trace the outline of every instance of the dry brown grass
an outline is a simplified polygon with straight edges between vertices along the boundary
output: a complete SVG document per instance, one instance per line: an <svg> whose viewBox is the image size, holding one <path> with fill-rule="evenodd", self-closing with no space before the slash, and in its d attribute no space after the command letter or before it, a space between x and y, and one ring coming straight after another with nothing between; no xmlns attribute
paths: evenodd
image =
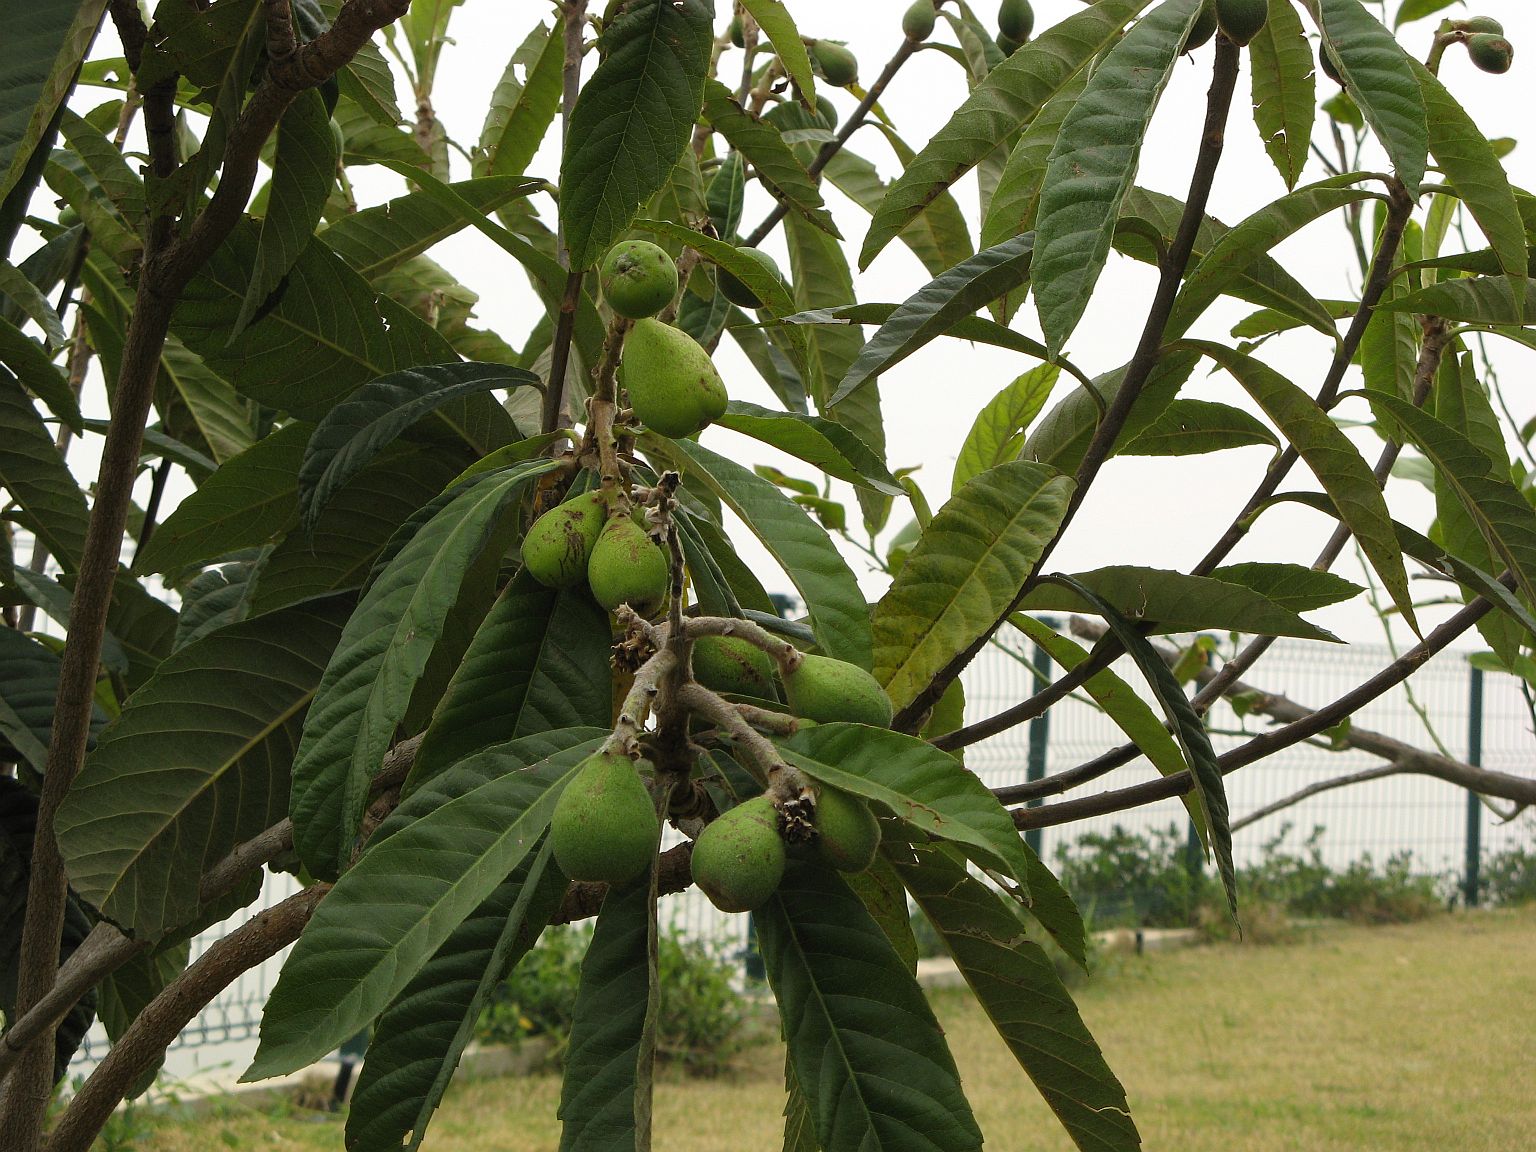
<svg viewBox="0 0 1536 1152"><path fill-rule="evenodd" d="M1078 993L1084 1013L1128 1092L1149 1152L1521 1152L1536 1146L1536 908L1518 912L1449 917L1397 928L1322 928L1294 944L1262 948L1219 946L1125 961ZM746 1055L737 1074L709 1082L664 1077L657 1094L657 1146L671 1152L777 1149L782 1105L781 1048L769 1044ZM991 1152L1054 1152L1072 1147L967 994L949 992L936 1001ZM431 1152L551 1152L558 1146L557 1081L538 1078L469 1083L455 1088L424 1146ZM168 1152L195 1152L222 1147L290 1152L333 1152L341 1148L341 1122L314 1114L273 1115L230 1106L195 1123L164 1122L135 1146Z"/></svg>

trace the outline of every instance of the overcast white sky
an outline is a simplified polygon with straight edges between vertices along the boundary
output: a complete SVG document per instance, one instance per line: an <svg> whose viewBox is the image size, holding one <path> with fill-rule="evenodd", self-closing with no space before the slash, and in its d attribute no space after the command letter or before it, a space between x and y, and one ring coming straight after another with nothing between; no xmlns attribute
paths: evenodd
<svg viewBox="0 0 1536 1152"><path fill-rule="evenodd" d="M1118 562L1184 569L1196 562L1246 498L1268 460L1266 449L1246 449L1181 460L1127 459L1111 461L1051 563L1072 572ZM979 407L1032 361L1000 350L941 339L882 377L891 467L922 466L917 476L935 509L948 497L953 460ZM510 53L551 6L531 0L469 0L455 13L432 100L450 135L467 145L477 140L489 93ZM1448 14L1484 14L1500 18L1516 47L1515 69L1501 78L1480 73L1459 50L1448 53L1441 76L1490 137L1521 135L1531 111L1536 50L1536 12L1527 0L1490 0L1472 7L1453 5ZM1115 257L1067 353L1085 370L1095 374L1123 363L1132 352L1155 280L1151 269ZM1180 64L1165 96L1142 159L1140 184L1183 197L1202 117L1212 51L1208 48ZM481 294L479 321L518 344L539 316L537 302L508 258L472 232L439 246L432 254ZM861 61L861 77L871 81L900 42L899 20L908 0L846 0L836 4L788 0L803 34L846 41ZM967 90L957 64L938 52L922 52L908 64L881 103L909 144L918 148L940 128ZM1231 224L1286 191L1259 144L1248 108L1246 62L1211 211ZM1352 257L1341 225L1324 220L1276 252L1318 296L1345 295L1355 290ZM1316 513L1271 511L1233 558L1310 562L1332 526ZM856 282L861 301L900 301L922 286L928 275L903 246L894 242ZM1331 350L1320 338L1303 334L1272 341L1261 354L1303 387L1315 391ZM1510 405L1521 421L1536 411L1531 379L1536 353L1497 341L1496 359ZM733 398L777 406L753 370L726 339L717 359ZM1381 632L1372 611L1359 600L1313 615L1349 640L1378 641ZM739 460L775 463L806 476L809 470L722 429L706 431L704 443ZM1397 516L1423 529L1433 514L1432 502L1420 487L1398 480L1388 493ZM869 217L830 188L826 193L855 256ZM891 178L900 167L877 132L856 135L852 145ZM771 588L790 589L764 549L740 533L741 550ZM1507 161L1517 184L1536 187L1536 142L1529 142ZM1221 339L1247 306L1217 306L1195 331ZM1185 394L1245 403L1239 390L1199 375ZM1080 9L1076 0L1035 0L1039 29ZM1401 38L1410 52L1423 57L1437 18L1410 25ZM955 191L975 234L978 217L975 183L967 177ZM554 131L532 170L553 180L559 168ZM857 553L849 556L873 599L885 583ZM362 184L365 193L381 199L399 190L393 176ZM1014 323L1038 336L1031 304ZM855 100L840 90L831 95L845 117ZM747 221L758 219L769 203L759 192ZM774 237L764 247L788 266ZM1311 485L1310 475L1298 468L1291 483ZM1348 555L1336 570L1358 578ZM910 518L898 505L890 531ZM1360 441L1374 460L1376 444L1368 435ZM985 0L976 11L990 20L993 6ZM1314 162L1303 181L1323 175ZM936 38L951 37L941 20ZM117 51L107 35L100 50ZM717 0L723 23L729 5Z"/></svg>

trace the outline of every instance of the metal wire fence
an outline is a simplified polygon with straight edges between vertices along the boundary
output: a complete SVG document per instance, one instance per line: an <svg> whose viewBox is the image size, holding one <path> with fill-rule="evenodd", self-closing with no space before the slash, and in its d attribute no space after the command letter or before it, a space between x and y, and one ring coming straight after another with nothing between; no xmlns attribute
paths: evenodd
<svg viewBox="0 0 1536 1152"><path fill-rule="evenodd" d="M1341 869L1368 856L1378 862L1406 851L1415 871L1443 878L1447 888L1465 885L1469 863L1519 849L1536 852L1536 819L1502 822L1456 786L1419 775L1399 775L1320 794L1236 832L1233 849L1239 867L1256 864L1287 821L1304 836L1321 827L1317 843L1329 868ZM1479 701L1474 694L1474 673L1463 654L1446 653L1428 663L1410 682L1361 710L1351 723L1430 749L1439 741L1451 756L1527 776L1536 763L1531 711L1512 676L1485 677ZM1249 681L1311 707L1329 702L1391 662L1392 652L1369 646L1338 647L1280 641L1250 675ZM1300 745L1227 777L1233 821L1314 784L1382 763L1366 753ZM266 999L285 954L280 954L234 983L181 1034L172 1053L172 1068L179 1054L223 1053L237 1064L249 1056ZM1080 764L1123 742L1113 723L1087 701L1074 697L1061 702L1035 732L1043 741L1045 772L1056 773ZM964 676L968 716L988 716L1033 694L1035 678L1028 645L1014 651L988 648ZM663 928L732 951L747 952L747 918L719 913L695 890L662 900ZM1044 830L1037 848L1048 861L1089 833L1108 833L1117 826L1139 835L1186 824L1179 800ZM1030 729L1023 726L967 749L966 762L990 787L1022 783L1028 774ZM1266 725L1256 717L1242 719L1225 702L1212 711L1210 722L1217 751L1232 747ZM1138 758L1074 794L1099 792L1141 782L1155 774L1149 762ZM105 1052L105 1036L94 1030L77 1058L77 1071L87 1071ZM247 908L229 922L199 936L192 947L194 957L256 910ZM261 903L267 907L296 890L292 877L270 876ZM1142 690L1133 668L1124 660L1114 670Z"/></svg>

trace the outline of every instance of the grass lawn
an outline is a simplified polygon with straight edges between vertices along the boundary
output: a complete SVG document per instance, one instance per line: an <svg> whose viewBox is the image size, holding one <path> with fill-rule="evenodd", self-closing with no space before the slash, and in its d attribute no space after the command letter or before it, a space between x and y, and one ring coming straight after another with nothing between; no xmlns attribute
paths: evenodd
<svg viewBox="0 0 1536 1152"><path fill-rule="evenodd" d="M1077 995L1082 1011L1126 1088L1147 1149L1159 1152L1524 1152L1536 1142L1536 907L1516 912L1449 916L1406 927L1318 929L1301 943L1263 947L1217 946L1119 961ZM768 1044L744 1056L739 1072L711 1082L660 1077L656 1106L656 1145L671 1152L772 1149L779 1147L783 1049ZM945 992L935 1000L991 1152L1053 1152L1073 1147L965 992ZM465 1083L452 1090L423 1147L432 1152L551 1152L558 1147L557 1080L536 1078ZM340 1119L299 1111L259 1112L232 1101L193 1122L163 1117L133 1147L179 1152L213 1149L340 1150Z"/></svg>

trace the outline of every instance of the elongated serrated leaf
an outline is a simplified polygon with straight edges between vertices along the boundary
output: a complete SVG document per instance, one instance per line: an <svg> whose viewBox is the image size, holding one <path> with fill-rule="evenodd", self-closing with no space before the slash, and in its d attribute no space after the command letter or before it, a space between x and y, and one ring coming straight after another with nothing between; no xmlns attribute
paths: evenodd
<svg viewBox="0 0 1536 1152"><path fill-rule="evenodd" d="M320 419L310 439L298 477L300 522L311 529L331 496L371 462L378 452L418 421L435 414L471 446L483 452L492 446L478 435L482 430L465 425L463 408L445 410L445 406L468 395L495 389L542 385L538 377L521 369L502 365L470 362L417 367L371 381Z"/></svg>
<svg viewBox="0 0 1536 1152"><path fill-rule="evenodd" d="M1464 203L1483 232L1505 273L1517 277L1526 275L1529 258L1523 221L1509 179L1499 158L1477 124L1434 73L1413 60L1413 65L1426 105L1430 152L1456 193Z"/></svg>
<svg viewBox="0 0 1536 1152"><path fill-rule="evenodd" d="M827 474L854 485L900 497L904 491L880 459L847 427L825 418L798 413L776 412L747 402L733 401L716 424L752 437L815 466Z"/></svg>
<svg viewBox="0 0 1536 1152"><path fill-rule="evenodd" d="M1391 527L1391 518L1373 472L1353 444L1309 396L1266 363L1221 345L1203 341L1188 341L1185 345L1207 355L1237 380L1280 430L1285 438L1304 460L1335 503L1408 624L1418 630L1402 556Z"/></svg>
<svg viewBox="0 0 1536 1152"><path fill-rule="evenodd" d="M1015 881L1027 902L1035 863L1008 813L979 779L946 753L915 737L862 725L835 723L804 729L778 744L786 760L815 780L876 802L926 833L956 844L970 859Z"/></svg>
<svg viewBox="0 0 1536 1152"><path fill-rule="evenodd" d="M326 895L292 951L264 1009L259 1050L241 1080L257 1080L307 1067L366 1026L404 990L463 921L489 898L543 837L560 792L596 745L592 729L547 734L548 750L534 763L517 747L487 749L402 803L376 834L376 840Z"/></svg>
<svg viewBox="0 0 1536 1152"><path fill-rule="evenodd" d="M815 103L815 85L811 61L803 40L786 6L779 0L742 0L742 7L752 16L768 39L786 72L799 89L806 101Z"/></svg>
<svg viewBox="0 0 1536 1152"><path fill-rule="evenodd" d="M1279 447L1274 434L1261 422L1244 410L1216 402L1188 399L1174 399L1154 422L1144 429L1117 454L1131 456L1180 456L1206 453L1244 446L1262 445Z"/></svg>
<svg viewBox="0 0 1536 1152"><path fill-rule="evenodd" d="M499 520L522 484L554 466L549 461L525 464L457 496L406 544L369 590L348 623L319 688L294 762L291 812L295 828L295 845L313 875L333 876L344 866L365 804L368 788L452 612L467 572L492 540L500 538Z"/></svg>
<svg viewBox="0 0 1536 1152"><path fill-rule="evenodd" d="M432 718L405 786L406 794L480 747L541 731L608 723L613 716L609 632L605 612L580 591L559 591L545 587L524 572L517 575L504 589L478 629Z"/></svg>
<svg viewBox="0 0 1536 1152"><path fill-rule="evenodd" d="M1350 599L1364 591L1360 586L1335 574L1294 564L1263 562L1245 562L1216 568L1212 573L1213 578L1246 586L1278 605L1296 612L1311 611Z"/></svg>
<svg viewBox="0 0 1536 1152"><path fill-rule="evenodd" d="M935 279L901 305L865 345L829 400L834 406L871 379L900 362L944 332L955 320L971 315L994 300L1028 282L1035 241L1035 234L1028 233L983 251Z"/></svg>
<svg viewBox="0 0 1536 1152"><path fill-rule="evenodd" d="M1519 326L1536 325L1536 287L1530 278L1523 276L1479 276L1447 280L1383 303L1382 307L1394 311L1437 316L1460 323Z"/></svg>
<svg viewBox="0 0 1536 1152"><path fill-rule="evenodd" d="M824 205L818 188L783 140L775 127L751 115L738 105L729 90L717 81L710 80L704 88L703 115L722 136L751 163L761 181L783 203L834 237L841 236Z"/></svg>
<svg viewBox="0 0 1536 1152"><path fill-rule="evenodd" d="M200 877L239 843L279 821L286 812L290 765L306 710L341 631L346 606L320 601L213 633L166 659L102 737L58 814L59 844L78 892L133 935L154 938L196 916Z"/></svg>
<svg viewBox="0 0 1536 1152"><path fill-rule="evenodd" d="M1134 1152L1143 1146L1124 1092L1044 949L1028 938L1013 906L966 872L964 862L942 845L919 844L891 851L900 877L930 920L988 1018L1082 1152Z"/></svg>
<svg viewBox="0 0 1536 1152"><path fill-rule="evenodd" d="M1237 913L1236 875L1233 861L1230 821L1222 773L1201 718L1188 701L1169 667L1137 628L1102 597L1072 577L1048 576L1090 603L1094 612L1103 618L1146 679L1180 745L1195 783L1209 833L1209 849L1213 851L1234 920Z"/></svg>
<svg viewBox="0 0 1536 1152"><path fill-rule="evenodd" d="M22 271L8 261L0 258L0 296L6 297L26 315L42 328L49 343L55 347L62 346L68 338L59 317L47 299Z"/></svg>
<svg viewBox="0 0 1536 1152"><path fill-rule="evenodd" d="M1270 5L1268 19L1247 48L1252 70L1251 86L1254 118L1266 151L1289 189L1294 187L1307 161L1316 110L1315 60L1296 9L1289 2Z"/></svg>
<svg viewBox="0 0 1536 1152"><path fill-rule="evenodd" d="M509 175L525 173L559 108L564 54L563 19L557 18L552 29L540 24L532 30L512 56L492 94L474 163L475 175ZM527 80L518 79L519 68Z"/></svg>
<svg viewBox="0 0 1536 1152"><path fill-rule="evenodd" d="M739 279L762 301L762 310L776 319L788 316L795 311L794 301L787 286L741 249L672 221L641 219L634 222L637 229L682 242Z"/></svg>
<svg viewBox="0 0 1536 1152"><path fill-rule="evenodd" d="M644 1147L639 1134L638 1113L649 1106L637 1075L652 992L648 949L651 903L647 883L639 882L622 889L611 887L598 914L596 928L582 963L558 1112L562 1125L560 1152L613 1152Z"/></svg>
<svg viewBox="0 0 1536 1152"><path fill-rule="evenodd" d="M5 93L0 105L0 201L22 180L29 161L43 140L51 121L73 84L77 70L93 38L106 7L106 0L39 0L8 12L4 39L0 41L0 90Z"/></svg>
<svg viewBox="0 0 1536 1152"><path fill-rule="evenodd" d="M1273 308L1318 330L1332 339L1337 339L1336 309L1330 309L1314 297L1301 282L1272 257L1261 253L1229 282L1228 293L1261 306ZM1116 251L1156 267L1161 249L1172 242L1186 206L1179 199L1136 186L1126 195L1121 218L1138 221L1138 227L1117 227L1113 241ZM1231 230L1217 218L1204 216L1197 231L1192 260L1198 264ZM1142 233L1148 225L1162 237L1161 247ZM1346 317L1357 310L1357 304L1343 313Z"/></svg>
<svg viewBox="0 0 1536 1152"><path fill-rule="evenodd" d="M468 222L427 190L416 190L382 204L341 218L320 233L324 242L367 279L375 279L466 227ZM471 205L477 213L487 213L531 192L536 185L520 176L494 175L448 185L458 197Z"/></svg>
<svg viewBox="0 0 1536 1152"><path fill-rule="evenodd" d="M1009 156L985 213L980 234L980 245L987 249L1032 229L1036 221L1040 189L1052 149L1063 122L1085 87L1087 76L1080 73L1051 98L1023 131Z"/></svg>
<svg viewBox="0 0 1536 1152"><path fill-rule="evenodd" d="M649 456L665 458L669 466L677 466L731 508L779 561L803 600L823 653L867 669L873 664L867 605L854 575L824 530L775 486L744 467L690 441L666 441L650 435L641 441Z"/></svg>
<svg viewBox="0 0 1536 1152"><path fill-rule="evenodd" d="M255 574L266 549L255 550L253 559L231 563L199 573L182 589L182 606L178 616L173 650L182 648L212 631L245 620L249 614Z"/></svg>
<svg viewBox="0 0 1536 1152"><path fill-rule="evenodd" d="M8 321L0 317L0 363L9 368L20 382L71 428L77 431L83 426L77 398L62 373L39 344Z"/></svg>
<svg viewBox="0 0 1536 1152"><path fill-rule="evenodd" d="M1087 391L1079 386L1043 416L1028 437L1022 451L1022 457L1048 464L1064 472L1075 472L1097 428L1099 409ZM1194 353L1176 351L1162 355L1136 400L1112 451L1122 451L1158 419L1173 401L1199 360ZM1093 382L1105 404L1112 404L1123 382L1125 369L1121 368L1095 378Z"/></svg>
<svg viewBox="0 0 1536 1152"><path fill-rule="evenodd" d="M688 141L701 106L713 39L712 6L703 0L644 0L628 6L603 30L604 59L583 87L571 118L561 170L561 218L573 268L591 268L628 227L646 201L663 186Z"/></svg>
<svg viewBox="0 0 1536 1152"><path fill-rule="evenodd" d="M1179 746L1165 725L1127 682L1108 668L1091 676L1082 688L1133 743L1162 776L1176 775L1187 767ZM1010 616L1010 623L1043 648L1053 660L1067 672L1075 668L1090 655L1084 648L1041 621L1022 613ZM1203 843L1209 844L1209 830L1205 822L1205 814L1196 797L1186 794L1181 798Z"/></svg>
<svg viewBox="0 0 1536 1152"><path fill-rule="evenodd" d="M1446 424L1396 398L1382 396L1376 402L1383 405L1435 467L1437 488L1441 483L1454 492L1496 556L1514 573L1528 602L1536 601L1536 513L1503 472L1473 441Z"/></svg>
<svg viewBox="0 0 1536 1152"><path fill-rule="evenodd" d="M1393 162L1394 171L1412 195L1416 195L1424 175L1429 143L1424 96L1414 69L1414 61L1376 17L1357 0L1304 0L1323 37L1325 50L1330 51L1347 90Z"/></svg>
<svg viewBox="0 0 1536 1152"><path fill-rule="evenodd" d="M204 561L247 547L263 545L293 522L297 512L298 474L313 426L297 421L275 431L223 465L167 517L134 562L135 572L162 572Z"/></svg>
<svg viewBox="0 0 1536 1152"><path fill-rule="evenodd" d="M1312 222L1339 209L1376 196L1369 190L1349 186L1360 179L1352 175L1330 178L1291 193L1271 203L1227 231L1192 268L1178 294L1164 336L1171 341L1183 335L1212 303L1229 289L1256 260Z"/></svg>
<svg viewBox="0 0 1536 1152"><path fill-rule="evenodd" d="M985 317L967 315L951 321L943 334L948 337L1007 349L1042 359L1046 357L1046 349L1039 342ZM842 327L862 325L884 325L902 305L868 302L841 306L810 309L785 318L784 324L820 327Z"/></svg>
<svg viewBox="0 0 1536 1152"><path fill-rule="evenodd" d="M1384 294L1382 304L1372 314L1360 343L1359 359L1367 396L1376 391L1408 399L1412 397L1414 379L1417 372L1419 324L1411 315L1390 310L1390 301L1410 291L1402 279L1397 279ZM1377 412L1378 419L1388 420Z"/></svg>
<svg viewBox="0 0 1536 1152"><path fill-rule="evenodd" d="M71 591L59 582L40 572L18 565L13 568L10 579L29 601L58 624L67 633L70 627ZM111 673L121 676L128 674L128 657L119 640L108 631L103 635L100 658L102 665Z"/></svg>
<svg viewBox="0 0 1536 1152"><path fill-rule="evenodd" d="M1090 78L1086 88L1065 119L1050 158L1040 195L1035 244L1034 290L1040 321L1052 356L1059 352L1080 320L1107 258L1121 204L1133 184L1145 133L1189 31L1201 10L1200 0L1165 0L1112 48Z"/></svg>
<svg viewBox="0 0 1536 1152"><path fill-rule="evenodd" d="M1046 466L1026 461L1009 461L970 479L934 516L875 609L873 620L875 674L899 712L926 689L935 676L1004 617L1060 524L1074 487L1071 479Z"/></svg>
<svg viewBox="0 0 1536 1152"><path fill-rule="evenodd" d="M1021 607L1030 611L1092 611L1074 590L1078 584L1091 590L1096 599L1110 603L1122 618L1140 624L1152 625L1155 633L1192 632L1211 628L1260 635L1293 636L1305 639L1338 642L1338 638L1243 585L1166 570L1124 565L1073 574L1071 589L1064 584L1039 586L1026 597Z"/></svg>
<svg viewBox="0 0 1536 1152"><path fill-rule="evenodd" d="M387 322L366 282L321 243L308 243L290 270L288 284L273 308L229 344L227 336L234 319L239 315L257 243L255 225L238 226L180 297L173 320L173 331L212 368L250 398L308 420L319 418L357 385L400 368L453 358L417 343L415 325L426 326L401 310L391 311ZM441 341L429 327L426 331L434 341Z"/></svg>
<svg viewBox="0 0 1536 1152"><path fill-rule="evenodd" d="M9 760L25 759L40 773L43 769L53 726L54 710L58 693L59 655L13 628L0 628L0 667L4 667L4 675L0 677L0 702L5 714L0 723L0 754ZM91 742L107 719L98 707L93 705L91 727Z"/></svg>
<svg viewBox="0 0 1536 1152"><path fill-rule="evenodd" d="M1050 27L992 70L896 181L875 217L863 243L858 263L862 270L931 201L982 160L1002 141L1030 122L1053 96L1065 88L1090 61L1116 41L1127 22L1140 13L1151 0L1105 0Z"/></svg>
<svg viewBox="0 0 1536 1152"><path fill-rule="evenodd" d="M879 1149L883 1152L965 1152L982 1147L982 1137L961 1089L958 1074L940 1028L918 984L867 911L835 872L794 864L776 894L756 916L767 974L777 997L794 1078L806 1101L822 1149Z"/></svg>
<svg viewBox="0 0 1536 1152"><path fill-rule="evenodd" d="M418 1148L482 1013L509 972L534 943L556 911L568 885L553 862L547 846L523 864L456 928L439 950L381 1015L368 1044L367 1058L349 1102L345 1143L350 1152L394 1152Z"/></svg>
<svg viewBox="0 0 1536 1152"><path fill-rule="evenodd" d="M233 342L287 275L318 224L335 179L338 154L323 99L316 90L299 93L285 111L278 127L273 179L250 277L240 309L228 337Z"/></svg>
<svg viewBox="0 0 1536 1152"><path fill-rule="evenodd" d="M67 571L75 570L83 549L88 515L85 499L37 411L14 376L0 368L0 486L17 508L17 515Z"/></svg>
<svg viewBox="0 0 1536 1152"><path fill-rule="evenodd" d="M1003 388L978 414L957 456L951 487L952 494L977 475L1017 457L1023 446L1023 433L1042 409L1061 373L1056 365L1042 365L1025 373Z"/></svg>
<svg viewBox="0 0 1536 1152"><path fill-rule="evenodd" d="M1399 28L1406 24L1434 14L1458 2L1458 0L1403 0L1394 19L1394 29Z"/></svg>

